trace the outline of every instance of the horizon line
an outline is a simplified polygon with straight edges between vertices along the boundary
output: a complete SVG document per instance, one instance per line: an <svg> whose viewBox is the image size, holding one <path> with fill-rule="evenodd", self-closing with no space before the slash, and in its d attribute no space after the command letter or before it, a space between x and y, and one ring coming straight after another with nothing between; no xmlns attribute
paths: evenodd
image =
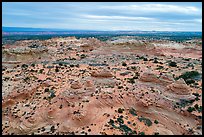
<svg viewBox="0 0 204 137"><path fill-rule="evenodd" d="M35 27L37 28L33 27L14 27L2 26L2 32L59 32L74 31L96 31L100 32L100 31L104 32L109 31L109 32L120 31L127 31L131 32L140 31L146 32L144 31L149 32L201 32L202 34L202 30L200 31L187 30L185 31L181 30L183 31L179 30L93 30L77 29L61 28L39 28ZM43 30L39 31L41 30L31 31L24 31L26 30L22 31L3 31L3 28L8 28L13 29L11 28L24 29L49 29L47 30Z"/></svg>

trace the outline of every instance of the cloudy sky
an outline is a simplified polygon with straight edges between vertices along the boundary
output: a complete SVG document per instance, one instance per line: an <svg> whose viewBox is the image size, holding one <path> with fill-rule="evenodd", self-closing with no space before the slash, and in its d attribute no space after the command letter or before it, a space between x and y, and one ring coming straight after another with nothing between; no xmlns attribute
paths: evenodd
<svg viewBox="0 0 204 137"><path fill-rule="evenodd" d="M46 2L2 2L2 26L13 27L22 27L45 28L52 28L73 29L96 30L145 30L152 31L150 30L163 31L202 31L202 2L170 2L166 3L162 2L156 2L152 3L148 2L105 2L52 2L54 3Z"/></svg>

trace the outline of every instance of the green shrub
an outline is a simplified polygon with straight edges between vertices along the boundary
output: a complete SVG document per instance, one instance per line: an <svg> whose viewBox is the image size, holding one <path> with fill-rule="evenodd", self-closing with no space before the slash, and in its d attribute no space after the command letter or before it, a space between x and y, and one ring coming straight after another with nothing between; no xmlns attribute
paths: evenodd
<svg viewBox="0 0 204 137"><path fill-rule="evenodd" d="M121 125L120 124L119 129L124 131L126 135L128 134L132 134L132 129L127 126L128 125Z"/></svg>
<svg viewBox="0 0 204 137"><path fill-rule="evenodd" d="M148 59L147 58L143 58L143 61L148 61Z"/></svg>
<svg viewBox="0 0 204 137"><path fill-rule="evenodd" d="M124 109L120 108L118 108L118 113L123 113Z"/></svg>
<svg viewBox="0 0 204 137"><path fill-rule="evenodd" d="M160 123L156 120L153 122L156 124Z"/></svg>
<svg viewBox="0 0 204 137"><path fill-rule="evenodd" d="M156 59L154 59L153 63L158 63L158 60Z"/></svg>
<svg viewBox="0 0 204 137"><path fill-rule="evenodd" d="M44 69L40 69L39 72L41 75L43 73Z"/></svg>
<svg viewBox="0 0 204 137"><path fill-rule="evenodd" d="M159 67L155 69L159 70L165 68L162 66L158 66Z"/></svg>
<svg viewBox="0 0 204 137"><path fill-rule="evenodd" d="M185 61L190 61L190 58L184 58Z"/></svg>
<svg viewBox="0 0 204 137"><path fill-rule="evenodd" d="M31 78L27 77L23 80L26 82L28 82L30 79Z"/></svg>
<svg viewBox="0 0 204 137"><path fill-rule="evenodd" d="M188 63L187 67L186 65L187 69L189 67L193 67L195 66L191 63Z"/></svg>
<svg viewBox="0 0 204 137"><path fill-rule="evenodd" d="M200 100L198 96L194 99L197 101Z"/></svg>
<svg viewBox="0 0 204 137"><path fill-rule="evenodd" d="M145 133L143 132L139 132L138 135L145 135Z"/></svg>
<svg viewBox="0 0 204 137"><path fill-rule="evenodd" d="M139 75L139 74L140 73L136 72L133 78L134 79L138 79Z"/></svg>
<svg viewBox="0 0 204 137"><path fill-rule="evenodd" d="M176 62L172 62L172 60L169 64L169 66L173 67L177 67L177 63Z"/></svg>
<svg viewBox="0 0 204 137"><path fill-rule="evenodd" d="M201 96L198 94L200 93L193 93L191 94L197 97Z"/></svg>
<svg viewBox="0 0 204 137"><path fill-rule="evenodd" d="M60 61L59 66L63 66L63 63L61 62Z"/></svg>
<svg viewBox="0 0 204 137"><path fill-rule="evenodd" d="M132 108L128 111L134 116L137 116L136 111L134 108Z"/></svg>
<svg viewBox="0 0 204 137"><path fill-rule="evenodd" d="M135 83L134 78L128 78L128 82L127 80L128 83L133 83L131 84Z"/></svg>
<svg viewBox="0 0 204 137"><path fill-rule="evenodd" d="M70 64L70 67L74 67L74 65L72 64Z"/></svg>
<svg viewBox="0 0 204 137"><path fill-rule="evenodd" d="M74 66L79 68L79 64L77 64Z"/></svg>
<svg viewBox="0 0 204 137"><path fill-rule="evenodd" d="M131 133L134 135L138 134L137 133L135 130Z"/></svg>
<svg viewBox="0 0 204 137"><path fill-rule="evenodd" d="M50 94L48 97L49 99L50 97L50 99L55 97L56 95L55 96L55 91L53 90L49 90Z"/></svg>
<svg viewBox="0 0 204 137"><path fill-rule="evenodd" d="M196 109L198 109L199 105L198 107L198 104L195 104L194 107Z"/></svg>
<svg viewBox="0 0 204 137"><path fill-rule="evenodd" d="M76 58L70 58L70 60L76 60Z"/></svg>
<svg viewBox="0 0 204 137"><path fill-rule="evenodd" d="M138 59L145 59L143 58L145 57L141 56L142 57L136 56L140 58Z"/></svg>
<svg viewBox="0 0 204 137"><path fill-rule="evenodd" d="M190 112L196 111L195 110L195 108L191 107L188 107L187 111Z"/></svg>
<svg viewBox="0 0 204 137"><path fill-rule="evenodd" d="M138 68L135 66L131 66L131 69L136 70Z"/></svg>
<svg viewBox="0 0 204 137"><path fill-rule="evenodd" d="M186 83L187 79L194 79L194 80L198 79L198 78L200 75L200 73L196 71L189 71L184 73L178 77L177 78L177 79L182 78L185 80Z"/></svg>
<svg viewBox="0 0 204 137"><path fill-rule="evenodd" d="M20 67L24 68L28 68L28 65L26 64L24 64Z"/></svg>
<svg viewBox="0 0 204 137"><path fill-rule="evenodd" d="M59 68L57 67L55 70L55 72L59 72Z"/></svg>
<svg viewBox="0 0 204 137"><path fill-rule="evenodd" d="M198 112L202 112L202 106L199 106L197 110Z"/></svg>
<svg viewBox="0 0 204 137"><path fill-rule="evenodd" d="M128 65L124 62L122 62L122 66L126 66Z"/></svg>
<svg viewBox="0 0 204 137"><path fill-rule="evenodd" d="M124 87L122 86L118 86L118 89L122 89Z"/></svg>
<svg viewBox="0 0 204 137"><path fill-rule="evenodd" d="M74 50L70 47L68 47L67 50Z"/></svg>
<svg viewBox="0 0 204 137"><path fill-rule="evenodd" d="M82 54L80 55L81 59L85 58L87 56L84 54Z"/></svg>
<svg viewBox="0 0 204 137"><path fill-rule="evenodd" d="M49 92L49 88L47 88L43 91L45 92Z"/></svg>
<svg viewBox="0 0 204 137"><path fill-rule="evenodd" d="M193 100L180 99L180 102L176 102L176 106L177 104L179 108L181 108L189 105L190 104L191 104L196 100L192 99Z"/></svg>
<svg viewBox="0 0 204 137"><path fill-rule="evenodd" d="M150 126L152 125L152 123L150 119L141 117L139 118L138 118L140 122L143 121L144 121L145 125Z"/></svg>
<svg viewBox="0 0 204 137"><path fill-rule="evenodd" d="M30 65L33 67L35 67L35 64L33 63Z"/></svg>
<svg viewBox="0 0 204 137"><path fill-rule="evenodd" d="M117 117L117 121L121 124L124 124L124 120L120 117L118 119Z"/></svg>
<svg viewBox="0 0 204 137"><path fill-rule="evenodd" d="M114 120L110 119L108 123L112 125L114 124Z"/></svg>
<svg viewBox="0 0 204 137"><path fill-rule="evenodd" d="M191 79L188 79L185 81L187 85L194 83L195 83L195 80Z"/></svg>

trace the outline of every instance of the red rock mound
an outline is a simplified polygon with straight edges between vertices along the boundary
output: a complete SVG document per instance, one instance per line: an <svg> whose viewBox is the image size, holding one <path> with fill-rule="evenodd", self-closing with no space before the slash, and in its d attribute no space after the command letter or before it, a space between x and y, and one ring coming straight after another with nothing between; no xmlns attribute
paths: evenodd
<svg viewBox="0 0 204 137"><path fill-rule="evenodd" d="M147 72L144 72L141 76L139 80L145 82L150 82L159 83L160 81L155 74Z"/></svg>
<svg viewBox="0 0 204 137"><path fill-rule="evenodd" d="M82 84L77 81L75 81L71 84L71 88L74 89L78 89L82 88Z"/></svg>
<svg viewBox="0 0 204 137"><path fill-rule="evenodd" d="M167 86L167 90L171 91L176 94L182 95L186 95L190 94L189 88L188 87L183 79L178 79L180 80L176 81L173 83Z"/></svg>
<svg viewBox="0 0 204 137"><path fill-rule="evenodd" d="M112 73L106 70L101 70L103 71L93 71L91 74L92 77L96 77L109 78L114 76L111 74Z"/></svg>

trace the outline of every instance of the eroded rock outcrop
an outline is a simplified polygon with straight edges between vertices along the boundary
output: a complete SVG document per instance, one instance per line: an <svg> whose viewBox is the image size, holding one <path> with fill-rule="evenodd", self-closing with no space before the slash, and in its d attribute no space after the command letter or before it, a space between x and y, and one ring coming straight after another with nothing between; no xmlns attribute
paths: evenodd
<svg viewBox="0 0 204 137"><path fill-rule="evenodd" d="M189 88L186 84L184 80L182 78L178 80L167 86L167 90L168 90L176 94L182 95L186 95L190 94L190 92Z"/></svg>
<svg viewBox="0 0 204 137"><path fill-rule="evenodd" d="M75 81L71 83L71 88L74 89L78 89L82 88L82 84L78 81Z"/></svg>
<svg viewBox="0 0 204 137"><path fill-rule="evenodd" d="M174 76L168 75L170 74L166 74L159 77L161 78L158 79L162 80L160 81L166 84L170 84L175 81L173 77Z"/></svg>
<svg viewBox="0 0 204 137"><path fill-rule="evenodd" d="M139 79L141 81L146 82L159 83L160 81L158 77L154 74L149 72L144 72Z"/></svg>
<svg viewBox="0 0 204 137"><path fill-rule="evenodd" d="M109 78L113 77L112 73L110 71L106 70L97 70L99 71L95 71L91 72L91 76L93 77L104 78Z"/></svg>

